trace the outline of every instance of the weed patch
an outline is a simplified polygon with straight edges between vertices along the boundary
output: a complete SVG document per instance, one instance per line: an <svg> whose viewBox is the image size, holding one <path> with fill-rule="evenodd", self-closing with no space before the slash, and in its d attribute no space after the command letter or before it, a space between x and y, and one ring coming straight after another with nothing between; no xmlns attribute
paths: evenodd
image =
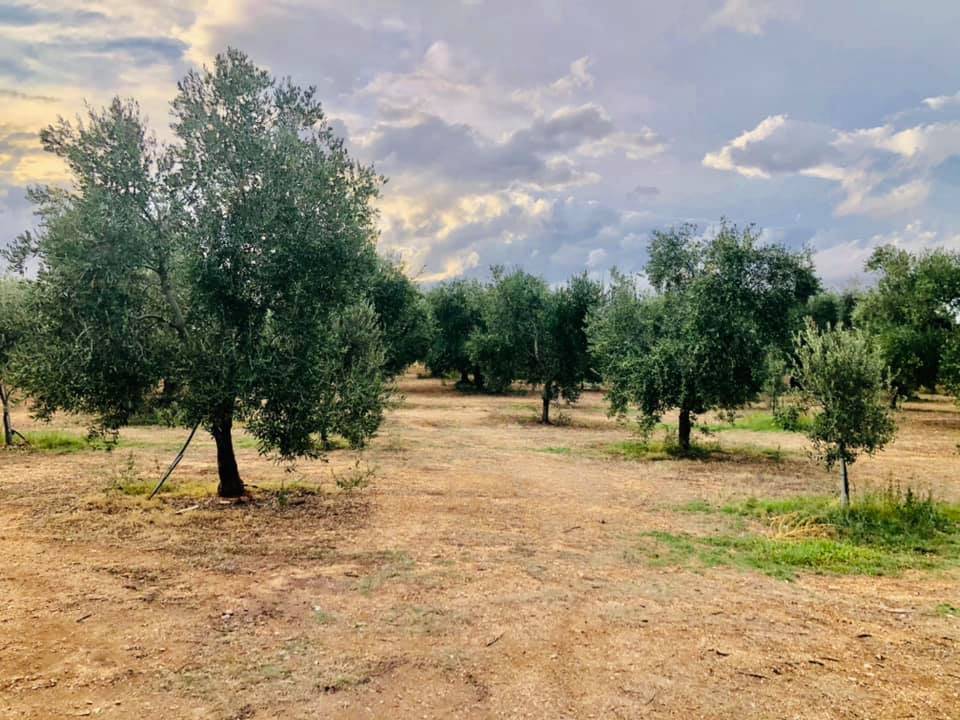
<svg viewBox="0 0 960 720"><path fill-rule="evenodd" d="M760 571L771 576L786 580L794 579L798 571L809 571L821 574L895 575L906 569L934 569L942 564L937 558L915 553L896 552L824 538L784 539L752 535L738 536L697 536L656 532L643 537L639 545L628 552L628 559L638 561L646 559L655 565L677 565L695 567L709 567L726 566Z"/></svg>
<svg viewBox="0 0 960 720"><path fill-rule="evenodd" d="M910 491L888 490L882 493L866 496L844 511L834 499L822 497L797 497L775 500L751 500L723 507L715 507L704 501L693 501L680 509L687 512L716 512L760 522L766 531L762 534L695 536L686 534L650 533L628 554L635 559L645 557L656 563L707 566L725 565L759 570L773 576L789 579L799 570L839 574L891 575L909 569L934 569L957 563L960 558L960 507L920 497Z"/></svg>
<svg viewBox="0 0 960 720"><path fill-rule="evenodd" d="M738 417L731 423L719 423L699 425L699 428L709 433L733 430L742 430L756 432L780 433L789 432L802 432L811 426L812 420L806 416L799 416L790 423L789 429L784 427L784 421L769 413L757 412Z"/></svg>
<svg viewBox="0 0 960 720"><path fill-rule="evenodd" d="M639 439L619 442L602 446L601 451L606 455L634 461L660 461L674 459L683 459L703 461L720 461L759 460L779 463L785 461L786 453L779 448L766 448L750 446L740 446L733 448L722 448L719 443L693 443L689 449L685 450L677 443L672 441L656 441Z"/></svg>
<svg viewBox="0 0 960 720"><path fill-rule="evenodd" d="M66 453L78 452L97 449L97 444L82 436L58 430L42 430L29 432L25 434L30 450L39 452Z"/></svg>

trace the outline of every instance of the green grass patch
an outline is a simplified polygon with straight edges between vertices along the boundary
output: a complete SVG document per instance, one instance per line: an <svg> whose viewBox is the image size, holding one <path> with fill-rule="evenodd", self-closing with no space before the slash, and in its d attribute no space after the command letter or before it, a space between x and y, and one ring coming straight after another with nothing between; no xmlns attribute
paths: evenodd
<svg viewBox="0 0 960 720"><path fill-rule="evenodd" d="M671 440L659 441L638 439L603 445L600 450L605 454L627 460L642 461L659 461L675 459L686 459L704 461L762 460L780 463L786 458L787 454L779 448L772 448L749 446L740 446L728 448L721 447L719 443L692 443L688 450L682 449L679 444Z"/></svg>
<svg viewBox="0 0 960 720"><path fill-rule="evenodd" d="M865 495L854 502L848 509L843 509L835 499L824 497L796 497L779 500L751 500L723 508L724 512L752 517L780 527L791 525L796 528L818 529L838 539L868 546L918 553L960 556L960 506L936 501L930 496L923 497L909 489L905 492L891 487L882 492Z"/></svg>
<svg viewBox="0 0 960 720"><path fill-rule="evenodd" d="M784 429L772 414L763 412L755 412L738 418L732 423L718 423L697 425L699 428L708 432L720 432L732 430L742 430L756 432L784 433L789 432L803 432L811 426L813 420L806 416L801 416L796 420L798 429L792 430Z"/></svg>
<svg viewBox="0 0 960 720"><path fill-rule="evenodd" d="M24 433L31 450L41 452L64 453L78 452L97 449L97 444L90 441L87 437L59 430L42 430Z"/></svg>
<svg viewBox="0 0 960 720"><path fill-rule="evenodd" d="M550 454L565 455L569 455L572 453L572 449L568 447L546 447L544 448L540 448L536 451Z"/></svg>
<svg viewBox="0 0 960 720"><path fill-rule="evenodd" d="M895 575L907 569L932 569L942 566L942 561L935 557L916 553L892 551L824 538L781 539L755 535L733 536L727 535L698 537L693 535L659 532L646 534L640 544L628 552L628 559L639 561L646 560L655 565L677 565L695 567L711 567L726 566L759 571L776 578L792 581L799 570L822 574Z"/></svg>
<svg viewBox="0 0 960 720"><path fill-rule="evenodd" d="M772 500L751 500L718 508L700 499L679 508L686 512L724 513L741 521L752 520L767 526L764 534L729 534L713 536L663 533L647 533L638 546L630 551L635 558L647 557L654 563L708 566L732 566L759 570L773 576L789 579L802 570L820 573L878 575L896 574L907 569L935 569L957 564L960 559L960 506L941 502L889 487L885 492L862 496L849 509L842 509L836 499L825 497L795 497Z"/></svg>
<svg viewBox="0 0 960 720"><path fill-rule="evenodd" d="M949 617L960 618L960 608L957 607L949 603L941 603L936 608L937 614L944 617Z"/></svg>

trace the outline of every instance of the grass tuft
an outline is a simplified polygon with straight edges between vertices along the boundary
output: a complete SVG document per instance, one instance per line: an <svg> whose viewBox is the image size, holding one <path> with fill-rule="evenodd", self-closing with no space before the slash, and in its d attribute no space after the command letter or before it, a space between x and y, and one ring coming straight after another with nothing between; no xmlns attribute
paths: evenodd
<svg viewBox="0 0 960 720"><path fill-rule="evenodd" d="M657 441L637 439L604 445L601 449L605 454L627 460L642 461L660 461L674 459L683 459L705 461L765 460L780 464L784 459L786 454L779 448L768 448L749 446L738 446L734 448L722 448L719 443L692 443L688 450L683 450L677 442L671 440Z"/></svg>
<svg viewBox="0 0 960 720"><path fill-rule="evenodd" d="M698 564L702 566L724 565L756 569L776 577L791 579L799 569L821 573L880 575L896 574L907 569L933 569L956 563L960 558L960 506L937 502L930 497L920 497L912 491L889 488L884 492L864 497L845 511L834 499L821 497L797 497L774 500L751 499L741 503L718 508L702 500L689 503L680 509L689 512L718 512L759 521L766 526L766 534L699 536L684 534L648 533L639 547L630 551L632 557L651 557L658 564Z"/></svg>
<svg viewBox="0 0 960 720"><path fill-rule="evenodd" d="M773 414L762 412L753 412L736 419L733 423L720 423L699 425L698 427L708 432L720 432L732 430L742 430L756 432L784 433L789 432L801 432L811 427L812 421L808 416L800 416L796 421L796 429L785 429L780 421Z"/></svg>
<svg viewBox="0 0 960 720"><path fill-rule="evenodd" d="M569 455L572 453L572 449L568 447L545 447L537 449L539 452L562 455Z"/></svg>
<svg viewBox="0 0 960 720"><path fill-rule="evenodd" d="M96 445L83 436L57 430L39 430L25 433L30 450L41 452L66 453L78 452L95 449Z"/></svg>

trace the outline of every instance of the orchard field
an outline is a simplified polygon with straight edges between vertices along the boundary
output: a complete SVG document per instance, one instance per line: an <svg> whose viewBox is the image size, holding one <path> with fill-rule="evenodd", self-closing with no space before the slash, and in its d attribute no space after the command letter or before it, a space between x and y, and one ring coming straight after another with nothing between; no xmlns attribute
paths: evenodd
<svg viewBox="0 0 960 720"><path fill-rule="evenodd" d="M956 718L960 708L960 586L955 537L929 553L841 542L809 520L818 497L834 497L838 481L810 459L804 435L772 430L760 405L745 410L732 427L706 415L713 433L697 437L698 459L674 459L655 443L639 445L633 427L608 419L600 392L588 392L551 427L538 424L539 394L460 394L451 384L406 374L381 430L362 454L344 448L289 468L259 456L254 439L237 431L237 456L250 496L242 501L218 499L215 448L208 434L199 435L165 489L154 501L145 497L183 440L185 430L139 425L123 430L119 446L109 453L84 445L85 418L57 415L50 426L30 421L25 404L14 407L14 423L35 446L0 452L0 714L4 718L453 718ZM960 501L960 414L950 398L922 395L897 412L898 435L890 447L851 466L855 498L912 489L955 505Z"/></svg>

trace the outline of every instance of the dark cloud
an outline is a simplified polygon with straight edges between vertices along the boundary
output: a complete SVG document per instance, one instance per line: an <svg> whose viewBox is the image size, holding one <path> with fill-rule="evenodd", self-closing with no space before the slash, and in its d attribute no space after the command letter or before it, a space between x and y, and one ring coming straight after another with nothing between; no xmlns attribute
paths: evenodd
<svg viewBox="0 0 960 720"><path fill-rule="evenodd" d="M536 119L529 127L517 131L502 142L495 142L486 138L469 125L449 123L437 116L420 116L411 124L377 126L373 142L365 149L377 163L398 171L429 170L462 182L500 183L525 182L562 185L582 180L585 175L578 165L563 153L573 153L581 144L608 136L613 130L613 124L597 106L585 106L578 108L564 109L547 118Z"/></svg>
<svg viewBox="0 0 960 720"><path fill-rule="evenodd" d="M22 4L2 4L0 8L0 26L26 27L43 23L84 24L105 20L106 16L98 12L84 10L63 12L53 12Z"/></svg>
<svg viewBox="0 0 960 720"><path fill-rule="evenodd" d="M21 100L48 103L58 102L59 98L51 96L26 93L5 88L0 88L0 98L4 97L15 100Z"/></svg>

